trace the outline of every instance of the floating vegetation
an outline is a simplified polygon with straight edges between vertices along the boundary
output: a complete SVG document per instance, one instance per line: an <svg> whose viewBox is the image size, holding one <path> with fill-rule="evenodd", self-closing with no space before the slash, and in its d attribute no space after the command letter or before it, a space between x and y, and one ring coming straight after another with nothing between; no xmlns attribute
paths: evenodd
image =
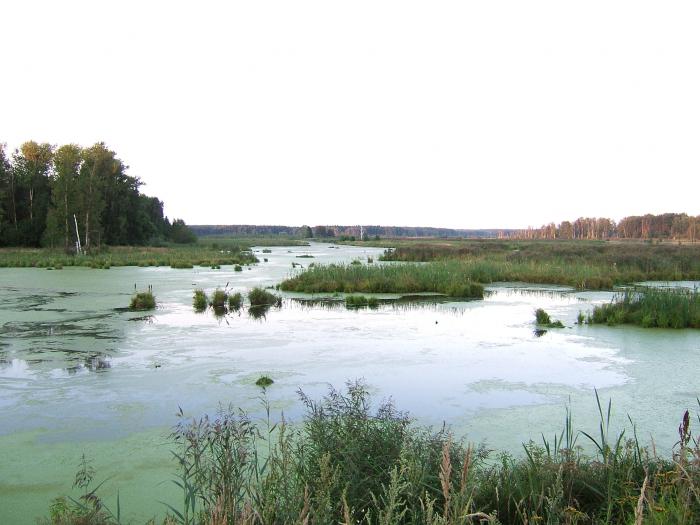
<svg viewBox="0 0 700 525"><path fill-rule="evenodd" d="M305 254L301 255L297 255L296 258L314 258L314 256L309 254Z"/></svg>
<svg viewBox="0 0 700 525"><path fill-rule="evenodd" d="M134 311L146 311L155 309L156 305L156 300L154 295L153 295L151 287L149 285L149 290L145 292L139 292L133 296L130 303L129 310Z"/></svg>
<svg viewBox="0 0 700 525"><path fill-rule="evenodd" d="M243 270L242 266L238 265L235 265L234 267L234 271L239 272L241 272Z"/></svg>
<svg viewBox="0 0 700 525"><path fill-rule="evenodd" d="M619 324L631 324L643 327L654 328L700 328L700 293L696 290L645 287L626 290L616 295L610 303L595 307L587 319L590 324L606 324L612 326Z"/></svg>
<svg viewBox="0 0 700 525"><path fill-rule="evenodd" d="M272 250L267 248L266 248L262 250L262 253L268 254L272 253Z"/></svg>
<svg viewBox="0 0 700 525"><path fill-rule="evenodd" d="M221 266L217 264L213 264L212 266L211 264L211 269L217 270L221 269Z"/></svg>
<svg viewBox="0 0 700 525"><path fill-rule="evenodd" d="M264 389L272 385L274 382L271 378L265 375L263 375L255 382L256 386L260 387Z"/></svg>
<svg viewBox="0 0 700 525"><path fill-rule="evenodd" d="M206 310L208 303L208 299L206 294L202 289L198 289L194 291L193 304L194 309L198 312L202 312Z"/></svg>
<svg viewBox="0 0 700 525"><path fill-rule="evenodd" d="M544 326L548 328L565 328L562 322L558 320L552 321L548 313L544 309L540 308L535 311L535 317L537 326L538 325Z"/></svg>

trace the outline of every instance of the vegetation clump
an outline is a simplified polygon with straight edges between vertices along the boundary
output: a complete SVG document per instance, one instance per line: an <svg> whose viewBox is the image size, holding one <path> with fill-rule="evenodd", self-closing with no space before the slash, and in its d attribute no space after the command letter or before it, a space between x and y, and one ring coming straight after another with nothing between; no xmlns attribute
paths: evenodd
<svg viewBox="0 0 700 525"><path fill-rule="evenodd" d="M643 327L656 328L700 328L700 294L697 290L677 289L645 288L638 288L628 290L616 295L611 303L595 307L588 319L589 323L613 325L622 324L631 324Z"/></svg>
<svg viewBox="0 0 700 525"><path fill-rule="evenodd" d="M269 306L282 306L282 298L260 287L256 287L248 292L248 298L252 307Z"/></svg>
<svg viewBox="0 0 700 525"><path fill-rule="evenodd" d="M550 328L563 328L564 326L562 322L558 320L552 321L548 313L543 309L540 308L535 311L536 324Z"/></svg>
<svg viewBox="0 0 700 525"><path fill-rule="evenodd" d="M266 388L272 385L274 382L271 378L265 375L264 375L257 379L255 385L262 388Z"/></svg>
<svg viewBox="0 0 700 525"><path fill-rule="evenodd" d="M235 311L239 310L242 306L243 302L243 298L241 292L236 292L228 296L228 306L229 310Z"/></svg>
<svg viewBox="0 0 700 525"><path fill-rule="evenodd" d="M194 291L193 304L194 309L198 312L203 312L207 307L208 303L208 299L206 293L202 289L198 289Z"/></svg>
<svg viewBox="0 0 700 525"><path fill-rule="evenodd" d="M210 306L216 310L225 310L227 304L228 298L228 293L224 290L217 288L213 293L210 300Z"/></svg>
<svg viewBox="0 0 700 525"><path fill-rule="evenodd" d="M241 265L236 264L234 267L234 271L238 272L242 272L243 269Z"/></svg>
<svg viewBox="0 0 700 525"><path fill-rule="evenodd" d="M156 301L155 297L150 289L145 292L140 292L134 295L131 300L130 304L129 309L133 311L146 311L155 309L156 305Z"/></svg>

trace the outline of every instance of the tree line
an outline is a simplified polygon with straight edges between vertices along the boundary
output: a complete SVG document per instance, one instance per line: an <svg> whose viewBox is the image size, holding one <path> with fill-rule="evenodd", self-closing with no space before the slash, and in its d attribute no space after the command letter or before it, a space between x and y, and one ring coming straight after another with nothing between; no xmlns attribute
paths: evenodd
<svg viewBox="0 0 700 525"><path fill-rule="evenodd" d="M78 239L84 249L89 250L103 245L140 245L169 240L180 242L190 242L196 239L181 219L171 222L163 214L163 202L157 198L144 195L139 190L142 183L139 178L127 174L128 167L102 142L87 147L71 144L56 147L50 144L28 141L9 155L5 144L0 143L0 246L54 247L72 251Z"/></svg>
<svg viewBox="0 0 700 525"><path fill-rule="evenodd" d="M620 239L659 239L696 241L700 232L700 216L694 216L683 213L666 213L657 215L649 214L641 216L632 216L626 217L617 222L608 218L579 218L574 221L564 221L557 225L552 223L536 228L529 228L525 230L519 230L501 237L532 239L577 239L600 240L615 238Z"/></svg>

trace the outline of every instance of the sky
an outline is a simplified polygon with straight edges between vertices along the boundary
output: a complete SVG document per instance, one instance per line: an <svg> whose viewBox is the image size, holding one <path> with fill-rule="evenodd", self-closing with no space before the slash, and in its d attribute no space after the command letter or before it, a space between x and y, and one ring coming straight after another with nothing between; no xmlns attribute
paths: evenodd
<svg viewBox="0 0 700 525"><path fill-rule="evenodd" d="M188 224L369 224L471 228L520 228L588 216L622 217L634 214L676 212L700 213L700 2L694 1L411 1L141 1L3 0L0 10L0 138L11 149L28 140L59 144L105 142L144 183L143 192L163 199L167 216L183 218Z"/></svg>

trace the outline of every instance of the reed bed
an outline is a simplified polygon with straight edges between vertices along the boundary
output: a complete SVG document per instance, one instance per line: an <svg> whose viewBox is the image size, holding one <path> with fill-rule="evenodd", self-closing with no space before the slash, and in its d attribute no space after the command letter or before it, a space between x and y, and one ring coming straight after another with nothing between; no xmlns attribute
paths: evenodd
<svg viewBox="0 0 700 525"><path fill-rule="evenodd" d="M42 249L26 249L4 248L0 249L0 267L24 267L55 268L73 266L106 269L110 267L129 266L169 266L173 268L191 268L195 266L215 266L241 264L251 264L259 261L245 246L230 245L223 249L207 244L196 245L175 245L164 247L106 247L87 255L69 255L60 250Z"/></svg>
<svg viewBox="0 0 700 525"><path fill-rule="evenodd" d="M282 290L309 293L332 292L357 293L410 293L433 292L461 298L483 298L483 286L467 272L461 262L449 261L425 265L408 264L372 266L351 264L347 265L318 265L282 282L280 286Z"/></svg>
<svg viewBox="0 0 700 525"><path fill-rule="evenodd" d="M318 402L299 392L306 411L301 423L291 426L283 419L273 423L263 388L264 420L260 422L229 405L214 417L180 421L172 433L178 472L176 483L182 493L181 505L171 507L167 523L204 524L360 524L375 525L538 524L624 525L697 523L700 519L700 448L690 429L691 417L686 410L678 429L679 441L667 458L661 458L638 443L636 430L631 436L610 434L611 405L603 405L596 394L600 419L597 433L576 432L568 411L561 434L539 444L527 442L520 457L473 446L454 439L448 429L419 428L408 415L397 410L391 402L373 403L363 383L353 382L344 391L332 390ZM52 508L51 523L114 523L118 522L87 483L85 503L59 498ZM70 520L90 512L98 514L102 521Z"/></svg>
<svg viewBox="0 0 700 525"><path fill-rule="evenodd" d="M627 290L616 295L610 303L595 307L588 319L588 323L613 325L622 324L631 324L646 327L669 328L700 328L700 294L697 290L652 288L646 287Z"/></svg>
<svg viewBox="0 0 700 525"><path fill-rule="evenodd" d="M402 241L394 248L389 248L381 258L386 261L424 262L454 260L469 261L485 263L488 268L489 279L481 282L492 282L496 280L515 280L567 285L588 289L610 289L615 285L650 280L700 280L700 244L686 245L589 241L503 241L499 240L449 241L435 240L431 242L413 241ZM504 273L509 279L502 279Z"/></svg>

